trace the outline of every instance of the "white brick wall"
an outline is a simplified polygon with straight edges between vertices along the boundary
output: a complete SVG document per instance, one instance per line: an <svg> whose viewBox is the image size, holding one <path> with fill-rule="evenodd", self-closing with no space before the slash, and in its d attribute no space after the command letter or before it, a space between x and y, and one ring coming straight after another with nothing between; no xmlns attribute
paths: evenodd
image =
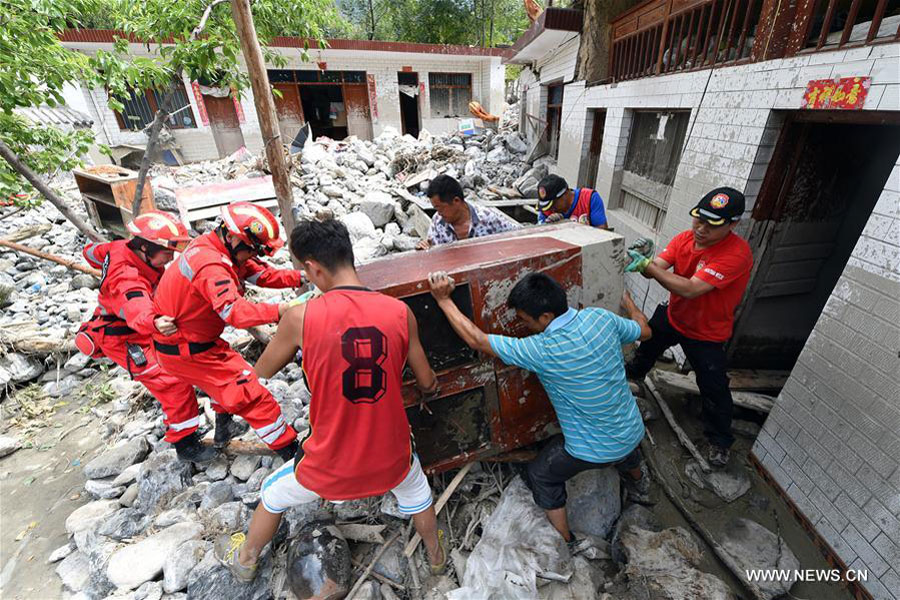
<svg viewBox="0 0 900 600"><path fill-rule="evenodd" d="M877 599L900 600L900 332L900 163L895 168L833 292L754 447L754 453L849 568L869 569L867 588ZM690 73L676 74L586 88L580 82L567 85L564 103L564 142L558 161L567 178L578 171L590 134L583 118L590 107L608 109L596 187L607 202L610 224L629 241L640 235L655 237L662 244L690 225L689 209L712 187L726 184L746 192L748 215L755 202L782 124L783 114L776 109L799 109L808 80L862 75L873 79L864 110L900 111L900 44L895 43ZM633 109L690 109L691 115L684 151L675 177L666 220L657 234L616 208ZM627 285L647 313L668 296L662 288L639 277L627 277ZM575 57L565 48L543 62L555 74L572 72Z"/></svg>
<svg viewBox="0 0 900 600"><path fill-rule="evenodd" d="M471 73L472 77L472 99L480 102L488 112L501 115L504 105L503 91L505 70L498 57L371 51L328 50L314 50L309 53L310 62L304 62L298 49L278 48L276 50L287 58L287 69L316 69L316 61L326 61L329 70L356 70L375 75L376 89L377 119L373 117L373 133L376 137L388 126L401 130L397 76L404 66L409 66L425 84L425 98L420 104L422 128L434 133L439 133L457 130L459 118L432 118L428 98L428 73L433 72ZM219 158L211 129L200 122L197 107L189 81L185 78L186 89L197 124L195 129L172 130L185 159L191 161ZM141 132L121 131L114 114L108 107L105 90L92 90L98 111L89 103L97 137L110 145L127 144L144 145L147 137ZM262 141L251 90L246 90L241 100L245 121L242 128L246 147L253 152L262 151ZM87 52L94 52L111 44L66 42L67 47ZM132 54L146 56L150 54L144 45L131 44ZM106 125L107 136L100 125L101 121Z"/></svg>

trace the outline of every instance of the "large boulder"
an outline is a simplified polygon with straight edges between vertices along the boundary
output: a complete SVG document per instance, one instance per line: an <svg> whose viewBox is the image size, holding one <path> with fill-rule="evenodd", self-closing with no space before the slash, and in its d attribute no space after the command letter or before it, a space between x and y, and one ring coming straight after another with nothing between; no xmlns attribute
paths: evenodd
<svg viewBox="0 0 900 600"><path fill-rule="evenodd" d="M123 508L110 517L104 520L97 530L98 533L116 540L122 540L134 537L144 532L152 521L151 517L133 508Z"/></svg>
<svg viewBox="0 0 900 600"><path fill-rule="evenodd" d="M566 484L568 496L567 507L570 528L575 531L606 538L621 511L620 488L620 479L617 471L613 468L585 470L571 479Z"/></svg>
<svg viewBox="0 0 900 600"><path fill-rule="evenodd" d="M796 573L800 568L800 562L782 537L776 535L766 528L754 521L742 518L734 518L724 528L725 536L721 543L722 547L734 560L741 572L753 570L763 570ZM765 598L771 599L788 594L796 579L792 577L785 580L769 581L757 580L755 584Z"/></svg>
<svg viewBox="0 0 900 600"><path fill-rule="evenodd" d="M376 237L376 228L369 216L361 212L352 212L340 218L341 222L347 227L351 240L354 245L361 240Z"/></svg>
<svg viewBox="0 0 900 600"><path fill-rule="evenodd" d="M273 596L269 586L272 575L271 560L263 559L263 564L258 570L256 578L250 583L246 584L235 579L228 569L216 558L213 551L209 550L203 559L189 572L187 587L187 600L202 600L218 598L233 600L267 600Z"/></svg>
<svg viewBox="0 0 900 600"><path fill-rule="evenodd" d="M694 484L715 494L724 501L729 503L744 495L751 488L751 482L744 466L737 464L730 465L725 469L717 469L707 472L702 469L697 461L691 460L685 466L685 473Z"/></svg>
<svg viewBox="0 0 900 600"><path fill-rule="evenodd" d="M370 218L376 228L382 228L394 218L395 205L393 197L388 193L381 191L370 191L365 196L359 205L359 210Z"/></svg>
<svg viewBox="0 0 900 600"><path fill-rule="evenodd" d="M124 547L113 554L107 566L107 576L110 582L119 588L134 589L142 584L155 578L160 574L167 559L180 545L189 540L199 538L205 529L201 523L179 523L161 531L134 544Z"/></svg>
<svg viewBox="0 0 900 600"><path fill-rule="evenodd" d="M21 448L21 440L17 437L9 436L0 436L0 458L4 457L11 454L20 448Z"/></svg>
<svg viewBox="0 0 900 600"><path fill-rule="evenodd" d="M289 548L287 562L287 577L288 587L299 600L307 600L313 598L341 598L349 591L351 580L351 567L349 546L334 523L315 521L304 526Z"/></svg>
<svg viewBox="0 0 900 600"><path fill-rule="evenodd" d="M35 358L16 352L10 352L0 358L0 365L5 371L9 373L9 381L13 383L24 383L33 380L42 374L43 370L42 364Z"/></svg>
<svg viewBox="0 0 900 600"><path fill-rule="evenodd" d="M116 499L110 500L100 500L88 503L80 507L71 513L67 518L65 522L66 531L71 534L74 534L82 531L95 529L107 518L119 509L120 505Z"/></svg>
<svg viewBox="0 0 900 600"><path fill-rule="evenodd" d="M68 555L56 568L56 572L62 581L63 585L73 593L79 592L87 586L90 580L91 566L89 558L85 553L77 551Z"/></svg>
<svg viewBox="0 0 900 600"><path fill-rule="evenodd" d="M150 446L143 437L132 439L113 447L99 455L84 466L84 476L90 479L100 479L117 475L135 463L142 461L150 450Z"/></svg>
<svg viewBox="0 0 900 600"><path fill-rule="evenodd" d="M163 566L163 590L169 594L181 591L187 588L189 575L191 571L204 557L213 546L210 542L202 540L190 540L181 544L166 560Z"/></svg>
<svg viewBox="0 0 900 600"><path fill-rule="evenodd" d="M192 481L190 464L179 460L174 449L151 455L143 464L138 480L138 496L134 506L144 512L149 513L162 501L180 492L190 486Z"/></svg>
<svg viewBox="0 0 900 600"><path fill-rule="evenodd" d="M652 532L630 525L620 536L627 560L625 574L629 577L643 582L651 598L662 600L695 600L700 597L706 600L735 600L734 594L721 579L697 569L703 556L700 546L688 531L680 527L665 529L659 532Z"/></svg>

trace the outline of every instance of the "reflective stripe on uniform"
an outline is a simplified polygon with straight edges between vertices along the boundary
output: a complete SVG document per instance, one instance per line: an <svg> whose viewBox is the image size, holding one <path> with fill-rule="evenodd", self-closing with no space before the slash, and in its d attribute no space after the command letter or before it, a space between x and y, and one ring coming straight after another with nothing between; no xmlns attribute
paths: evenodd
<svg viewBox="0 0 900 600"><path fill-rule="evenodd" d="M251 284L256 285L257 282L261 273L255 273L244 279L246 280L245 281L250 283Z"/></svg>
<svg viewBox="0 0 900 600"><path fill-rule="evenodd" d="M179 269L182 275L190 281L194 278L195 273L186 259L183 254L179 259L179 264L178 262Z"/></svg>
<svg viewBox="0 0 900 600"><path fill-rule="evenodd" d="M101 264L102 262L96 257L95 250L98 244L90 244L86 246L84 252L87 256L88 260L96 264Z"/></svg>
<svg viewBox="0 0 900 600"><path fill-rule="evenodd" d="M282 415L278 415L280 416L271 424L258 429L253 429L264 443L271 444L281 436L286 429L286 423Z"/></svg>
<svg viewBox="0 0 900 600"><path fill-rule="evenodd" d="M221 319L226 320L230 314L233 308L233 304L227 304L221 311L217 312Z"/></svg>
<svg viewBox="0 0 900 600"><path fill-rule="evenodd" d="M197 416L182 422L170 424L168 428L174 431L179 431L193 427L199 426L200 421L199 416Z"/></svg>

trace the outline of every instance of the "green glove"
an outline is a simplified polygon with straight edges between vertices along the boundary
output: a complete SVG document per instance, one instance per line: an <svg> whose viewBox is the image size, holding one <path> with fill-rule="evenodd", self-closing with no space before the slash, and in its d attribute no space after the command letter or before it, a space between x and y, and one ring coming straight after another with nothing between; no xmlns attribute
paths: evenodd
<svg viewBox="0 0 900 600"><path fill-rule="evenodd" d="M654 249L654 243L650 238L642 237L635 240L628 248L630 250L634 250L647 257L652 257Z"/></svg>
<svg viewBox="0 0 900 600"><path fill-rule="evenodd" d="M627 253L632 260L625 268L625 272L633 272L642 273L651 262L652 259L634 250L628 250Z"/></svg>
<svg viewBox="0 0 900 600"><path fill-rule="evenodd" d="M305 292L298 297L288 302L288 306L291 307L299 305L305 303L317 295L317 290L313 290Z"/></svg>

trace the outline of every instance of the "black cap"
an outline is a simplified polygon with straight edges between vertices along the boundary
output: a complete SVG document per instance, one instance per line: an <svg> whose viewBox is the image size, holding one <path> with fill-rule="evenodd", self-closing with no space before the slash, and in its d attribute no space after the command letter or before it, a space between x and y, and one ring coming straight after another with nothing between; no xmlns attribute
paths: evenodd
<svg viewBox="0 0 900 600"><path fill-rule="evenodd" d="M730 187L720 187L712 190L706 194L690 212L690 216L701 219L714 226L720 226L730 222L738 221L742 217L745 207L745 196L739 191Z"/></svg>
<svg viewBox="0 0 900 600"><path fill-rule="evenodd" d="M560 176L551 174L546 176L539 182L538 189L539 201L538 205L541 210L545 212L551 208L555 200L563 195L569 189L566 180Z"/></svg>

